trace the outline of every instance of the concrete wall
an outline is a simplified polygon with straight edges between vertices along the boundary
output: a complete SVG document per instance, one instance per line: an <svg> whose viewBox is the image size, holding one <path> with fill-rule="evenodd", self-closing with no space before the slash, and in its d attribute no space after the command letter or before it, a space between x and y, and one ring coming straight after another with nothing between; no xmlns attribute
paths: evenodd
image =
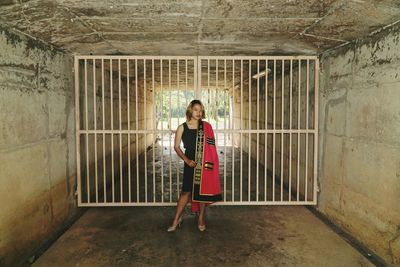
<svg viewBox="0 0 400 267"><path fill-rule="evenodd" d="M73 60L71 56L48 45L1 27L0 44L0 159L0 200L2 204L0 211L0 266L17 264L25 260L50 239L72 219L77 213L75 192L76 188L75 113L75 92L73 76ZM96 100L96 115L97 129L102 129L102 105L101 68L96 67L96 85L93 93L93 66L88 64L87 100L88 104L88 121L89 129L94 129L94 95ZM106 67L104 79L105 129L110 129L111 104L110 91L110 77ZM113 103L114 129L119 129L119 90L118 83L119 77L114 66L113 77ZM127 129L127 84L126 75L121 76L121 119L122 129ZM138 129L143 129L145 116L143 79L138 78ZM130 77L130 129L136 129L136 94L134 77ZM89 145L90 187L94 188L94 138L91 134ZM111 136L106 137L107 181L111 181ZM147 90L146 103L147 125L153 125L152 117L153 103L151 96L151 90ZM148 136L146 145L143 134L138 134L138 154L142 153L153 141L152 136ZM99 173L102 168L103 157L102 144L102 135L97 136L97 158ZM81 129L85 129L85 97L84 90L80 90ZM82 168L82 177L86 177L86 149L84 134L81 138ZM118 171L119 163L119 136L114 135L114 166ZM131 160L136 158L136 139L131 137ZM122 142L123 155L127 155L127 137ZM84 72L80 72L80 88L84 88ZM123 167L128 163L125 159Z"/></svg>
<svg viewBox="0 0 400 267"><path fill-rule="evenodd" d="M350 233L360 241L390 263L400 263L400 94L400 28L398 24L363 40L322 55L320 102L319 176L321 187L319 198L318 210L328 216L331 220Z"/></svg>
<svg viewBox="0 0 400 267"><path fill-rule="evenodd" d="M0 266L10 266L25 259L60 229L77 212L74 197L75 174L75 154L74 93L71 56L57 50L52 47L9 30L0 26L0 204Z"/></svg>

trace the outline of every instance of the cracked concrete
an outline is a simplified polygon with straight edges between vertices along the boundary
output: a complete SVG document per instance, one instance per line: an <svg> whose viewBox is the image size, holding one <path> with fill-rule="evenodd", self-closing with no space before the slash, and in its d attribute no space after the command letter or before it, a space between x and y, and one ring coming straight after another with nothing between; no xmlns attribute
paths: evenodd
<svg viewBox="0 0 400 267"><path fill-rule="evenodd" d="M213 1L207 0L185 1L106 1L87 1L83 2L75 0L61 1L32 0L30 1L3 1L0 5L0 22L17 29L29 35L43 40L71 53L86 54L184 55L267 55L318 54L328 49L342 45L398 20L400 11L400 6L397 0L385 0L381 1L363 0L352 1L342 0L289 0L284 2L276 0L270 1Z"/></svg>
<svg viewBox="0 0 400 267"><path fill-rule="evenodd" d="M0 197L2 205L0 212L0 266L12 266L24 259L45 242L77 211L74 201L73 189L76 171L75 158L75 147L74 106L72 90L73 84L71 74L72 61L71 57L50 46L0 26L0 165Z"/></svg>
<svg viewBox="0 0 400 267"><path fill-rule="evenodd" d="M400 97L399 62L399 23L394 25L358 42L324 54L321 59L320 120L321 126L319 148L319 168L321 187L318 202L318 209L343 229L358 239L390 264L400 265L400 248L398 234L400 219L399 199L400 174L400 124L399 101Z"/></svg>
<svg viewBox="0 0 400 267"><path fill-rule="evenodd" d="M400 5L397 0L330 0L246 1L213 1L207 0L185 1L83 1L8 0L0 2L0 122L0 159L2 204L0 227L0 265L10 265L23 261L64 227L77 212L74 193L75 187L75 142L72 67L71 54L200 55L321 55L320 128L318 210L340 227L389 263L400 264L399 211L400 170L399 139L399 24ZM83 251L85 263L101 264L98 260L115 265L122 265L135 261L147 265L158 255L169 264L210 265L216 262L222 265L262 265L269 264L326 265L326 258L334 265L342 260L345 266L370 266L368 261L301 207L211 207L208 217L209 227L205 236L198 236L192 216L186 213L186 223L180 233L187 236L163 235L163 229L171 220L172 208L126 208L91 210L36 263L40 266L54 260L66 259L78 264ZM209 253L208 257L197 259L192 243ZM157 240L146 237L149 231L163 237ZM114 224L116 218L122 219L122 224Z"/></svg>
<svg viewBox="0 0 400 267"><path fill-rule="evenodd" d="M207 229L203 234L198 231L195 216L191 214L188 206L183 217L182 227L175 232L169 233L166 230L174 213L174 207L138 207L98 208L90 210L76 223L44 254L31 266L35 267L52 265L59 266L214 266L337 266L375 266L344 240L325 225L304 207L252 206L225 207L213 206L208 209L206 217Z"/></svg>

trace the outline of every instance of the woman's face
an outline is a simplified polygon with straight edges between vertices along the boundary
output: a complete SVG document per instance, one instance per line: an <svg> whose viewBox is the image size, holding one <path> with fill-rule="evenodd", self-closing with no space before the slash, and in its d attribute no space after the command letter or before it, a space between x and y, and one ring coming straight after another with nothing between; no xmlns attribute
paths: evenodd
<svg viewBox="0 0 400 267"><path fill-rule="evenodd" d="M197 120L201 120L200 119L202 116L202 109L200 105L198 104L196 104L193 106L192 117L193 118Z"/></svg>

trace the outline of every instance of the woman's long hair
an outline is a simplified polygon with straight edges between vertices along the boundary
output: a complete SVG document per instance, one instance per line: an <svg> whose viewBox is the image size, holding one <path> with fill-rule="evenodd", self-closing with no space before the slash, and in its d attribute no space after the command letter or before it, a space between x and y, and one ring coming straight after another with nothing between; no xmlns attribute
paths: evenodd
<svg viewBox="0 0 400 267"><path fill-rule="evenodd" d="M202 114L201 119L204 119L205 117L205 111L204 106L200 100L194 99L196 100L192 100L187 107L186 112L186 118L188 122L191 118L191 117L193 110L194 105L198 104L200 105L202 110Z"/></svg>

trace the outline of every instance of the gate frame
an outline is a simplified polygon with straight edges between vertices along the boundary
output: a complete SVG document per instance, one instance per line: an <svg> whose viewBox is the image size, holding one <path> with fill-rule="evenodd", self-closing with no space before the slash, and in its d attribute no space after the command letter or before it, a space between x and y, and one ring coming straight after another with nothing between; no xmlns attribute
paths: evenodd
<svg viewBox="0 0 400 267"><path fill-rule="evenodd" d="M314 60L315 64L314 75L314 88L315 92L314 109L314 129L296 130L297 133L310 133L314 134L314 150L313 197L312 201L279 201L274 200L268 201L224 201L215 203L212 205L313 205L317 205L317 192L319 192L318 177L318 133L319 129L318 125L319 105L319 85L320 63L318 56L220 56L136 56L132 55L128 56L114 56L106 55L102 56L96 55L74 55L75 97L76 156L77 184L77 189L75 192L78 202L78 207L96 207L119 206L175 206L176 202L144 202L90 202L88 203L82 202L81 173L80 136L86 134L100 132L119 134L126 133L132 134L139 133L161 133L165 134L167 133L174 134L175 130L122 130L117 129L109 130L84 130L80 129L80 109L79 64L79 60L93 60L104 59L113 60L117 59L124 60L194 60L194 68L193 73L194 85L194 95L196 99L201 99L202 90L201 81L201 61L205 59L212 60L295 60ZM243 130L227 129L221 130L215 129L216 133L256 133L261 130ZM264 129L263 133L292 133L294 129L282 130L278 130Z"/></svg>

